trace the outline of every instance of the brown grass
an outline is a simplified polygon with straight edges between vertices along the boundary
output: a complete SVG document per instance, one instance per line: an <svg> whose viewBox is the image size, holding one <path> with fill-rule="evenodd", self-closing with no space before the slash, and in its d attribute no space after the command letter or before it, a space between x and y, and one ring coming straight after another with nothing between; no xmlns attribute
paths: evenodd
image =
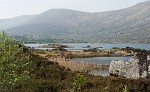
<svg viewBox="0 0 150 92"><path fill-rule="evenodd" d="M84 52L78 51L72 52L56 51L36 51L36 55L37 54L43 57L46 57L49 61L53 61L59 63L59 65L63 66L72 70L73 71L88 72L91 70L93 70L100 69L108 67L108 65L94 64L90 64L85 61L82 61L78 63L71 61L70 57L71 58L76 57L91 57L96 55L96 54L95 52ZM101 53L100 53L98 54L97 55L98 56L104 55L104 52L103 54Z"/></svg>
<svg viewBox="0 0 150 92"><path fill-rule="evenodd" d="M90 64L84 61L82 61L79 63L77 63L70 60L72 59L66 59L65 57L57 56L53 57L55 56L46 56L46 57L49 61L53 61L59 63L60 65L70 69L73 71L76 71L87 72L91 70L97 69L101 69L105 67L108 67L108 65L94 64Z"/></svg>

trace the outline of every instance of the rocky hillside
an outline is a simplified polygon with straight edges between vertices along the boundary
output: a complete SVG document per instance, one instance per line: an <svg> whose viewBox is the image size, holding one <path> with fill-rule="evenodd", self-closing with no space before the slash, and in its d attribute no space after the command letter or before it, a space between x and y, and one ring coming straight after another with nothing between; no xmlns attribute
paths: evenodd
<svg viewBox="0 0 150 92"><path fill-rule="evenodd" d="M67 41L70 40L78 40L86 42L91 42L112 43L150 43L150 13L150 1L147 1L128 8L123 9L119 10L103 12L91 13L72 10L66 9L52 9L37 15L23 16L10 19L8 19L0 20L0 29L4 30L12 35L15 35L24 36L24 35L33 37L38 38L40 38L63 39Z"/></svg>

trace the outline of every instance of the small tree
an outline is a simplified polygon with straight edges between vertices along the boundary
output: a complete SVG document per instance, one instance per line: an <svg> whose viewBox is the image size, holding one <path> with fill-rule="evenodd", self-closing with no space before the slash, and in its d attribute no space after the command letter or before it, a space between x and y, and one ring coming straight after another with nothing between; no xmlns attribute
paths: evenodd
<svg viewBox="0 0 150 92"><path fill-rule="evenodd" d="M74 84L73 82L74 87L77 92L81 92L80 91L86 80L86 78L82 75L78 73L77 73L74 79Z"/></svg>
<svg viewBox="0 0 150 92"><path fill-rule="evenodd" d="M29 75L29 70L28 72L29 66L29 56L24 53L23 52L23 47L20 47L17 43L10 41L9 37L3 32L0 36L0 91L11 91L16 89L20 86L23 85L28 82L30 78Z"/></svg>

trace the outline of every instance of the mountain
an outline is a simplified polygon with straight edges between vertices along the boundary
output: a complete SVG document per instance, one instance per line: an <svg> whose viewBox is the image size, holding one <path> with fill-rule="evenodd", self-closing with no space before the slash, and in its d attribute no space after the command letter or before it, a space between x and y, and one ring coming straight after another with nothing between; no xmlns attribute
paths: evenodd
<svg viewBox="0 0 150 92"><path fill-rule="evenodd" d="M28 36L40 38L62 39L65 41L73 40L87 42L108 43L150 43L150 12L150 1L145 1L147 2L140 3L134 6L127 8L124 9L111 11L103 12L90 13L67 9L52 9L42 13L41 14L24 16L8 19L0 20L0 29L4 30L10 34L12 35L23 36Z"/></svg>

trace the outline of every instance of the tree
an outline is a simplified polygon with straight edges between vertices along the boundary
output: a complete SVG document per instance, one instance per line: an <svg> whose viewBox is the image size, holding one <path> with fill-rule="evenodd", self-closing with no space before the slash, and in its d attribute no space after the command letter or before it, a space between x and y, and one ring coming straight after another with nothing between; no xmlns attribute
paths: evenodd
<svg viewBox="0 0 150 92"><path fill-rule="evenodd" d="M4 34L4 31L0 36L0 91L11 91L17 88L22 85L26 84L29 80L30 79L29 74L29 66L30 64L29 59L29 55L28 55L25 53L23 53L23 45L21 48L14 40L14 42L9 39L8 35Z"/></svg>

